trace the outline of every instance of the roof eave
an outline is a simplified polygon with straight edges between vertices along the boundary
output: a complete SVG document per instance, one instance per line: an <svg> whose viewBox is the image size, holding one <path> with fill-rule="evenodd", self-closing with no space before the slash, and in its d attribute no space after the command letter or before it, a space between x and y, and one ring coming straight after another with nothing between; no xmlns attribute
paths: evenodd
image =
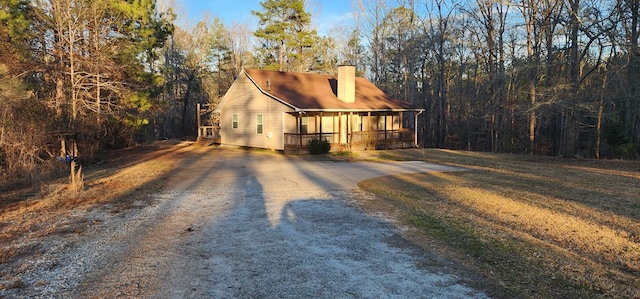
<svg viewBox="0 0 640 299"><path fill-rule="evenodd" d="M302 109L301 107L300 111L307 112L408 112L406 111L419 112L426 110L424 109L407 108L377 109L320 109L316 108L312 109Z"/></svg>

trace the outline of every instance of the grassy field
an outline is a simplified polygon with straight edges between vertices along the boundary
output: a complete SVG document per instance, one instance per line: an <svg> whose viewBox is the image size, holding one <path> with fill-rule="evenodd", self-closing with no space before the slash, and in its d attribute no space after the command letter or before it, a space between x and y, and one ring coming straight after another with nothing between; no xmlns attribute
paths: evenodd
<svg viewBox="0 0 640 299"><path fill-rule="evenodd" d="M491 296L506 298L640 298L640 162L578 160L531 156L481 153L428 149L377 151L376 156L384 160L417 160L464 167L471 171L454 173L400 175L373 179L361 182L360 187L379 195L380 200L368 203L366 208L386 211L398 216L403 223L417 228L419 244L436 248L447 257L471 268L479 278L477 286L489 290Z"/></svg>

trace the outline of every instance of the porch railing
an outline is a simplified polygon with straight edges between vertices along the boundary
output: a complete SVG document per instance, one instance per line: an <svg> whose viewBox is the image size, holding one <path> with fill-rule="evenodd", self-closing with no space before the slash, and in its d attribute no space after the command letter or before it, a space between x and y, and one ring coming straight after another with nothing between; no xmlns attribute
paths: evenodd
<svg viewBox="0 0 640 299"><path fill-rule="evenodd" d="M198 131L198 137L201 138L209 138L207 139L215 138L219 137L219 133L220 127L218 126L199 126Z"/></svg>
<svg viewBox="0 0 640 299"><path fill-rule="evenodd" d="M311 133L307 134L289 133L284 133L285 141L285 149L296 150L308 150L310 141L316 139L327 140L332 146L332 148L338 148L351 145L360 148L376 149L399 148L407 148L415 146L413 140L414 136L413 131L409 129L402 129L398 130L376 131L362 131L349 133L346 139L347 143L341 142L340 133Z"/></svg>

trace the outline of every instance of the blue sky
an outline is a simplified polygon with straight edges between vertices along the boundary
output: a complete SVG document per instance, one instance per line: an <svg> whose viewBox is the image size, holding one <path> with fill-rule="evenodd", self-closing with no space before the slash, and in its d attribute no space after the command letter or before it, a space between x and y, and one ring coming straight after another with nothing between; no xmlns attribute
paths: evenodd
<svg viewBox="0 0 640 299"><path fill-rule="evenodd" d="M260 0L182 0L182 4L189 15L189 21L195 23L208 13L213 17L219 17L225 24L238 23L247 23L253 25L257 25L257 18L251 14L251 10L261 10ZM351 25L350 14L352 11L352 0L312 0L307 2L311 6L307 9L313 14L314 25L316 23L318 31L322 34L330 27L346 21Z"/></svg>

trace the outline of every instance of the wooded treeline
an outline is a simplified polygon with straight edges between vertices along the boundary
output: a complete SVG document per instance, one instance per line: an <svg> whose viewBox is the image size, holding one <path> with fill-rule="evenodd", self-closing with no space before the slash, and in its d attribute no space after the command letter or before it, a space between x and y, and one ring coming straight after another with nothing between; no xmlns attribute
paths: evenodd
<svg viewBox="0 0 640 299"><path fill-rule="evenodd" d="M58 157L72 156L83 157L88 161L95 159L101 149L122 147L133 143L137 134L142 134L160 105L153 105L164 86L158 63L159 52L172 32L172 14L158 11L154 0L123 1L98 0L1 0L0 5L0 135L0 168L3 176L27 174L34 180ZM64 138L69 141L61 152L61 142Z"/></svg>
<svg viewBox="0 0 640 299"><path fill-rule="evenodd" d="M359 4L361 15L358 26L367 45L363 56L373 81L390 94L426 109L420 128L423 146L499 152L530 153L563 156L637 158L640 139L640 54L638 46L639 18L639 2L635 0L515 0L508 1L410 0L400 1L397 7L385 5L386 1L360 0Z"/></svg>
<svg viewBox="0 0 640 299"><path fill-rule="evenodd" d="M65 153L87 161L98 159L101 151L164 138L177 138L196 135L196 103L211 103L214 107L244 67L335 74L338 63L355 63L359 72L389 94L425 109L419 120L419 139L422 146L485 151L588 157L637 158L640 146L640 4L635 0L353 0L352 20L332 25L322 36L305 0L264 0L260 11L252 11L258 25L224 24L217 18L205 18L194 24L183 23L169 4L148 0L0 0L0 169L3 175L21 173L37 181L38 170ZM77 145L60 152L60 138L75 138Z"/></svg>

